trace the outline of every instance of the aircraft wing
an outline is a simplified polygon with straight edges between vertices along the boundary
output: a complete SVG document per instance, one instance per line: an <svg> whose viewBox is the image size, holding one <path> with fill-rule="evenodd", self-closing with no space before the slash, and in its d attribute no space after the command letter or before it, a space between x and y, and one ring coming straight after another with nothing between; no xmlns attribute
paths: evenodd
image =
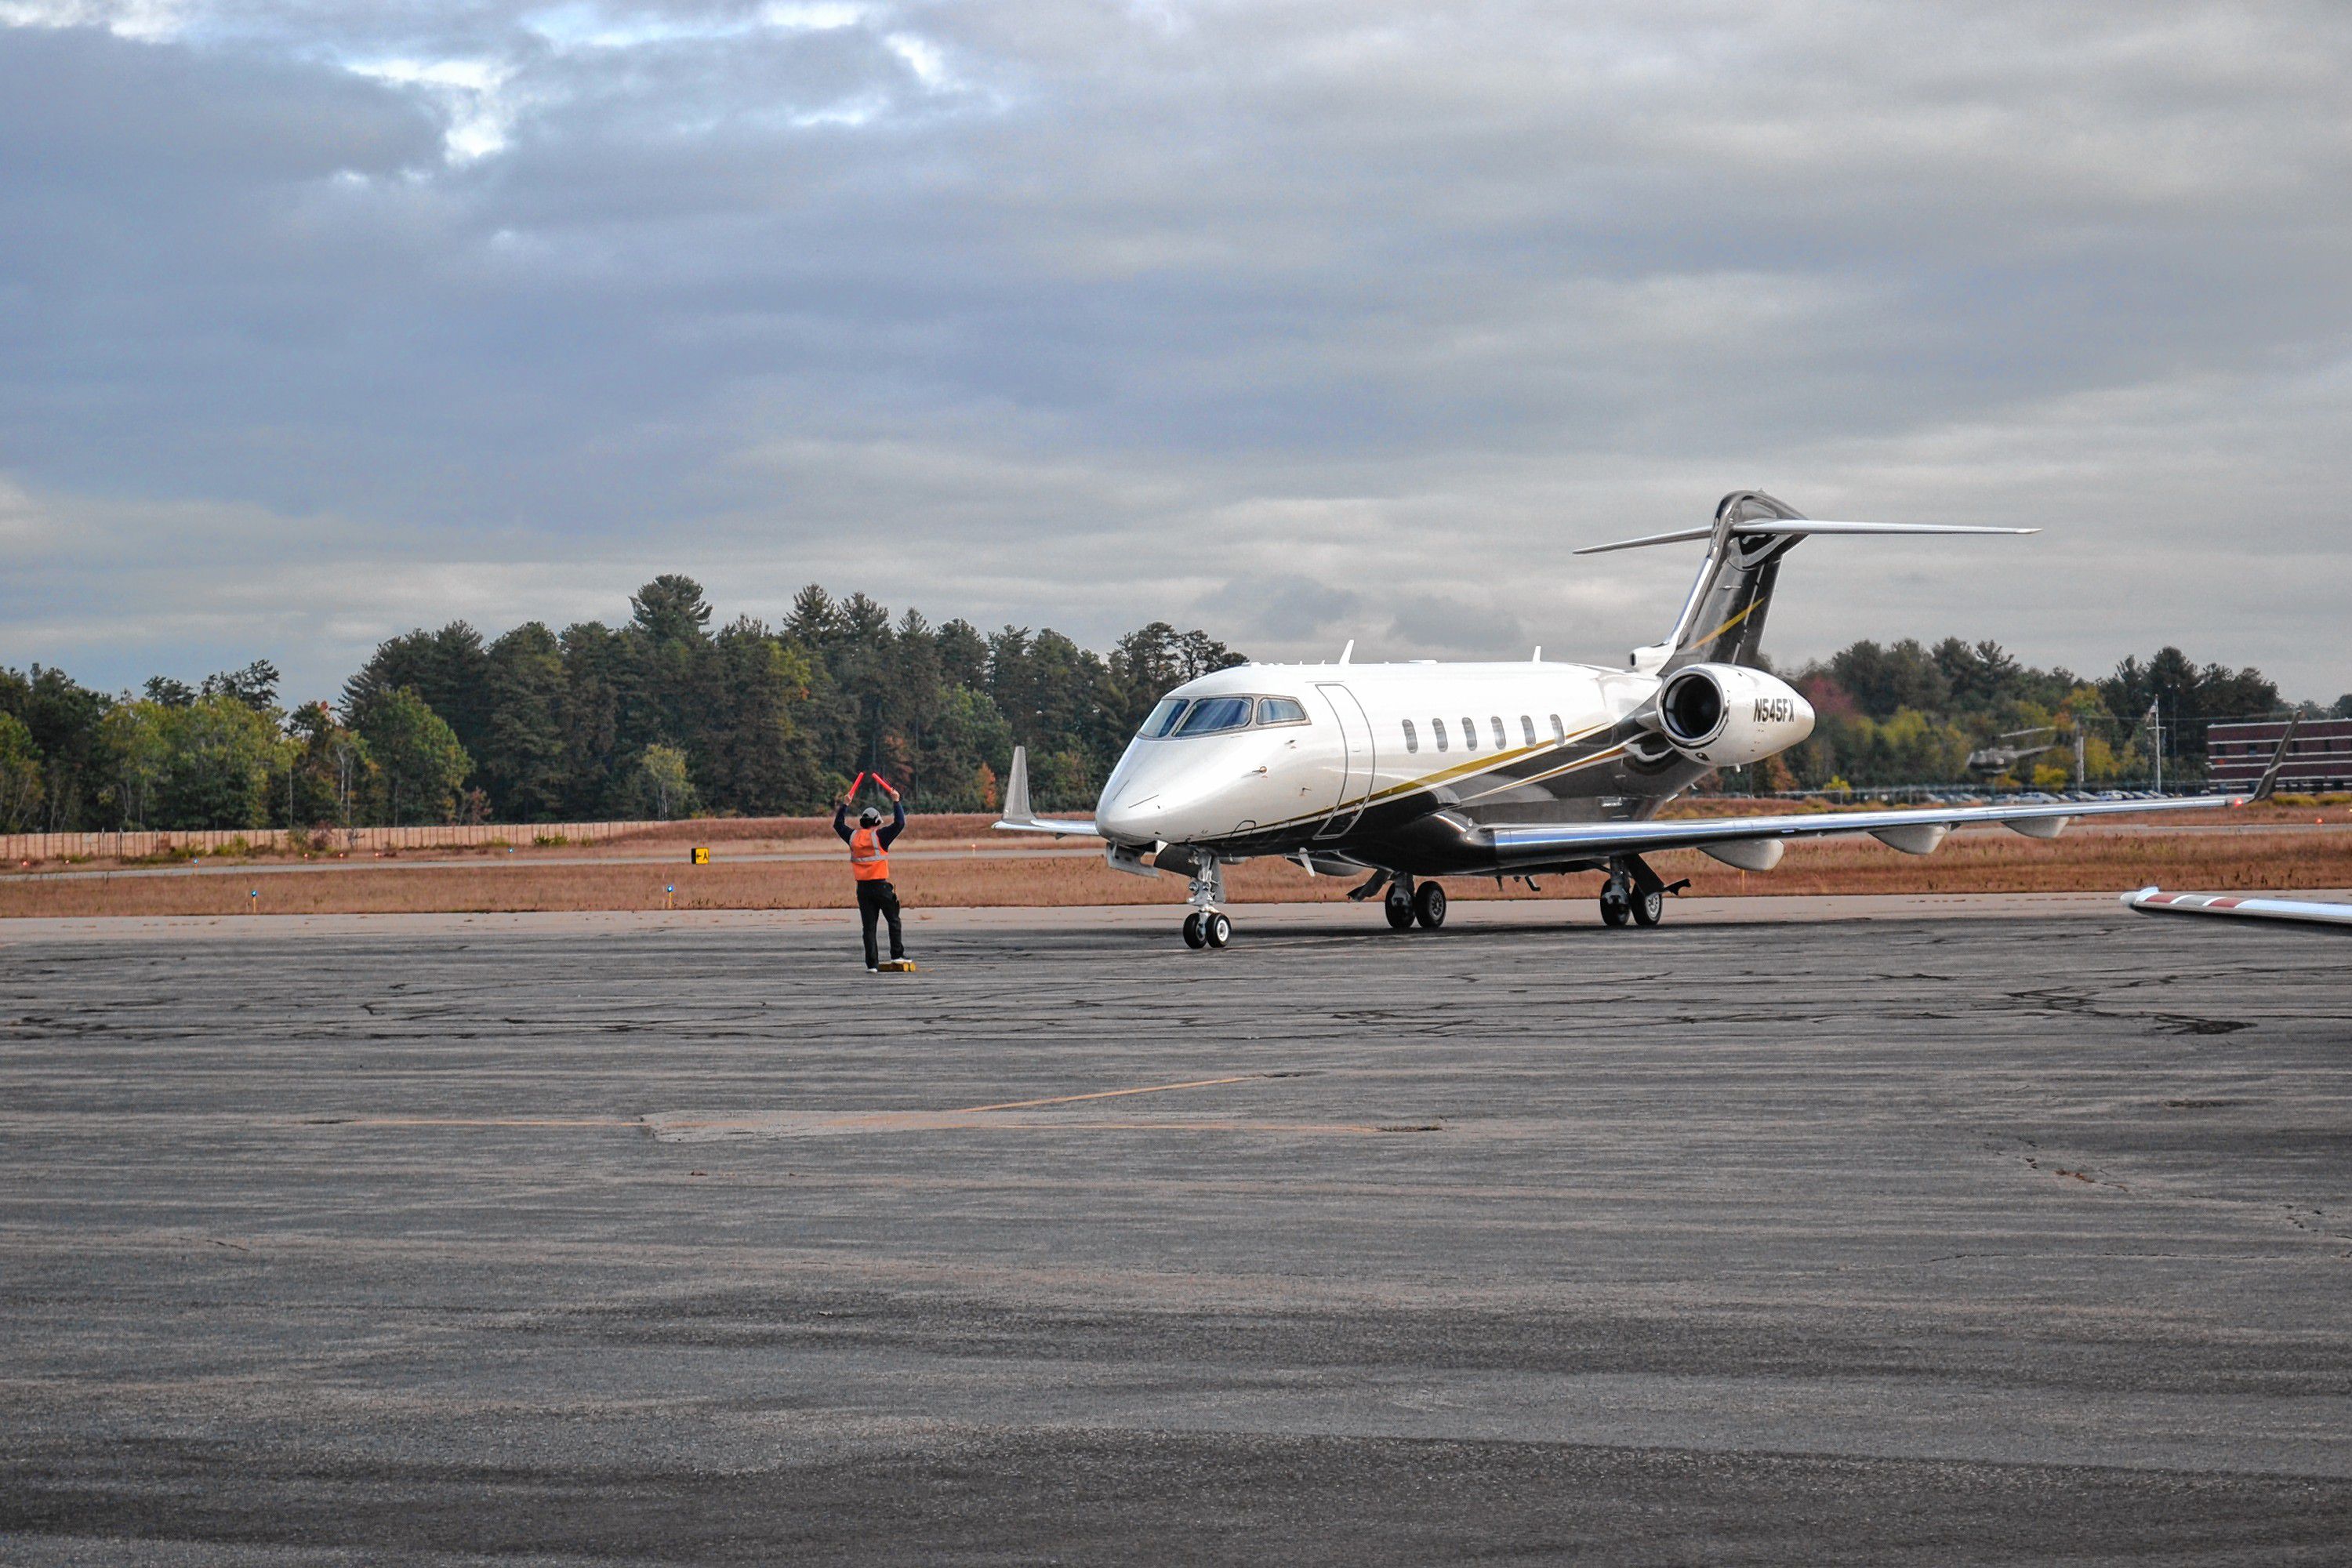
<svg viewBox="0 0 2352 1568"><path fill-rule="evenodd" d="M2266 771L2251 795L2077 803L2051 802L1926 810L1906 809L1496 827L1492 831L1497 857L1505 865L1539 865L1549 861L1758 841L1867 833L1905 852L1925 855L1938 847L1952 826L1976 823L1999 823L2029 837L2053 838L2075 817L2224 808L2268 801L2273 795L2300 721L2289 719Z"/></svg>
<svg viewBox="0 0 2352 1568"><path fill-rule="evenodd" d="M1050 819L1035 817L1031 807L1025 746L1014 747L1000 819L992 825L995 830L1066 837L1100 837L1097 824L1090 820Z"/></svg>
<svg viewBox="0 0 2352 1568"><path fill-rule="evenodd" d="M2213 809L2244 804L2248 796L2198 796L2153 801L2058 802L1932 809L1900 809L1495 827L1493 837L1498 857L1507 863L1532 863L1553 858L1637 853L1738 842L1867 833L1911 853L1927 853L1952 826L1974 823L2000 823L2030 837L2054 837L2069 820L2083 816Z"/></svg>

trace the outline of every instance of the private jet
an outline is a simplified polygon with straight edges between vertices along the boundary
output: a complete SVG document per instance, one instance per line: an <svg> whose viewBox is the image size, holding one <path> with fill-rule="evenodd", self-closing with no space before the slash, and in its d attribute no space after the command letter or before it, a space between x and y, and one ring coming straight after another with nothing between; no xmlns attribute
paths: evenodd
<svg viewBox="0 0 2352 1568"><path fill-rule="evenodd" d="M1904 854L1929 855L1957 825L1995 822L2032 838L2053 839L2075 816L2218 808L2268 795L2277 766L2252 795L1658 819L1662 807L1715 769L1760 763L1805 741L1815 717L1804 696L1759 665L1759 646L1781 561L1807 537L2032 533L2032 529L1809 520L1762 491L1726 496L1709 525L1584 548L1578 554L1705 541L1703 561L1669 637L1632 652L1622 667L1544 661L1443 663L1351 663L1352 642L1335 663L1229 667L1178 686L1154 706L1101 791L1091 820L1039 817L1031 811L1025 752L1015 749L998 830L1104 839L1109 866L1141 877L1182 876L1190 889L1181 934L1192 948L1223 948L1232 938L1223 870L1250 858L1283 857L1312 874L1361 879L1351 899L1381 898L1390 928L1435 930L1446 921L1445 879L1602 872L1598 912L1606 926L1655 927L1687 879L1668 884L1645 857L1690 847L1745 871L1770 871L1791 839L1865 833Z"/></svg>

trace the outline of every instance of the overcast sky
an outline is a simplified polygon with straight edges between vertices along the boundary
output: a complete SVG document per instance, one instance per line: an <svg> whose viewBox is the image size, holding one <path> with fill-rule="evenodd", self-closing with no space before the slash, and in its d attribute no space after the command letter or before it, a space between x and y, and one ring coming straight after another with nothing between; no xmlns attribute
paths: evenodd
<svg viewBox="0 0 2352 1568"><path fill-rule="evenodd" d="M776 616L810 579L948 617L1058 626L1097 647L1150 617L1200 626L1261 658L1362 657L1616 657L1664 630L1692 567L1690 545L1574 561L1576 546L1704 521L1725 490L1759 486L1812 515L2042 526L2030 541L1812 541L1786 571L1767 650L1797 658L1863 636L1996 637L2027 659L2095 672L2167 640L2328 700L2352 685L2352 5L2122 5L1277 3L635 5L0 0L0 663L54 662L106 687L275 658L297 696L328 693L382 636L463 616L481 628L625 616L627 591L658 570L695 574L722 612Z"/></svg>

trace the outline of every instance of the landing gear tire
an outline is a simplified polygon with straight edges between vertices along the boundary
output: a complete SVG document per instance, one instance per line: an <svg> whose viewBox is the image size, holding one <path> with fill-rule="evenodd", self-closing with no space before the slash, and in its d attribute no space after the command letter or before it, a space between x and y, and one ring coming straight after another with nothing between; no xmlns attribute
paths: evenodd
<svg viewBox="0 0 2352 1568"><path fill-rule="evenodd" d="M1392 884L1384 898L1383 907L1388 924L1393 930L1401 931L1410 930L1415 922L1415 902L1412 888L1402 884Z"/></svg>
<svg viewBox="0 0 2352 1568"><path fill-rule="evenodd" d="M1442 886L1434 881L1422 883L1413 895L1412 912L1417 922L1424 929L1433 931L1441 928L1445 921L1448 900Z"/></svg>
<svg viewBox="0 0 2352 1568"><path fill-rule="evenodd" d="M1233 927L1230 920L1221 911L1210 911L1202 920L1202 928L1207 946L1212 949L1223 949L1231 942Z"/></svg>
<svg viewBox="0 0 2352 1568"><path fill-rule="evenodd" d="M1188 947L1198 950L1207 946L1209 940L1204 919L1201 911L1193 910L1185 917L1182 927L1183 939Z"/></svg>
<svg viewBox="0 0 2352 1568"><path fill-rule="evenodd" d="M1618 888L1612 886L1601 893L1599 902L1601 917L1605 926L1615 928L1625 926L1633 917L1633 901Z"/></svg>
<svg viewBox="0 0 2352 1568"><path fill-rule="evenodd" d="M1654 889L1646 892L1636 892L1630 901L1630 913L1634 923L1641 928L1654 928L1660 924L1663 915L1664 894L1662 889Z"/></svg>

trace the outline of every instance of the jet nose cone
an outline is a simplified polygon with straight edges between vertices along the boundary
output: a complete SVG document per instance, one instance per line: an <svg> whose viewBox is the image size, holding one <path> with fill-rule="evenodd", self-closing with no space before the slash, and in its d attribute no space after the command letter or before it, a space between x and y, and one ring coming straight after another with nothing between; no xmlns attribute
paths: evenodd
<svg viewBox="0 0 2352 1568"><path fill-rule="evenodd" d="M1155 795L1138 799L1123 799L1104 802L1097 813L1097 826L1105 837L1118 842L1143 843L1156 840L1160 836L1158 830L1162 816Z"/></svg>

